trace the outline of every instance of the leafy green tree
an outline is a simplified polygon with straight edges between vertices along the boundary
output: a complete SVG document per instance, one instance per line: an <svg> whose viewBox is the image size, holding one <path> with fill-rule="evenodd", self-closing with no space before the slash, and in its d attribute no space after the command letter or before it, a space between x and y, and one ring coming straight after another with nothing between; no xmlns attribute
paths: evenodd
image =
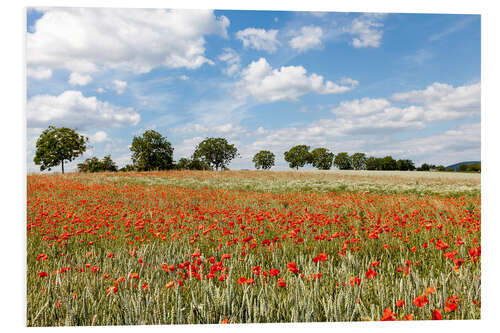
<svg viewBox="0 0 500 333"><path fill-rule="evenodd" d="M117 167L114 161L112 160L110 155L106 155L101 162L97 157L88 158L83 162L77 165L79 172L99 172L110 171L114 172L117 171Z"/></svg>
<svg viewBox="0 0 500 333"><path fill-rule="evenodd" d="M65 127L57 128L53 126L50 126L42 132L36 143L36 148L37 148L34 159L34 163L40 166L40 171L49 170L53 167L61 164L62 173L64 173L64 161L71 161L73 160L85 152L88 138L78 134L75 130Z"/></svg>
<svg viewBox="0 0 500 333"><path fill-rule="evenodd" d="M181 158L179 160L175 166L175 169L180 170L211 170L211 169L210 165L209 165L203 161L196 159Z"/></svg>
<svg viewBox="0 0 500 333"><path fill-rule="evenodd" d="M255 163L255 168L258 169L268 170L272 168L273 165L274 167L275 161L275 154L267 150L263 150L254 155L253 160L254 165Z"/></svg>
<svg viewBox="0 0 500 333"><path fill-rule="evenodd" d="M480 172L481 170L481 164L479 163L476 163L472 164L468 165L468 166L467 170L473 172Z"/></svg>
<svg viewBox="0 0 500 333"><path fill-rule="evenodd" d="M338 169L343 170L347 170L352 169L352 167L351 160L347 152L341 152L336 155L334 160L334 164Z"/></svg>
<svg viewBox="0 0 500 333"><path fill-rule="evenodd" d="M425 163L423 163L420 167L419 169L418 167L418 171L429 171L431 167L429 164Z"/></svg>
<svg viewBox="0 0 500 333"><path fill-rule="evenodd" d="M303 167L307 164L311 163L311 154L309 151L310 147L306 145L298 145L293 147L288 151L284 153L284 157L285 161L289 163L290 168L294 168L298 170L299 167Z"/></svg>
<svg viewBox="0 0 500 333"><path fill-rule="evenodd" d="M118 169L116 163L112 160L110 155L106 155L102 160L102 163L103 171L107 171L116 172Z"/></svg>
<svg viewBox="0 0 500 333"><path fill-rule="evenodd" d="M352 168L356 170L363 170L367 168L367 159L365 153L355 153L350 156Z"/></svg>
<svg viewBox="0 0 500 333"><path fill-rule="evenodd" d="M330 153L329 150L325 148L317 148L310 152L311 156L312 165L316 168L322 170L327 170L331 169L333 163L334 155L331 151Z"/></svg>
<svg viewBox="0 0 500 333"><path fill-rule="evenodd" d="M366 159L366 169L369 170L377 170L378 168L378 159L375 157L371 156Z"/></svg>
<svg viewBox="0 0 500 333"><path fill-rule="evenodd" d="M458 168L458 171L463 172L469 171L468 170L468 166L465 164L460 164Z"/></svg>
<svg viewBox="0 0 500 333"><path fill-rule="evenodd" d="M127 172L136 171L135 166L131 164L128 164L118 170L121 172Z"/></svg>
<svg viewBox="0 0 500 333"><path fill-rule="evenodd" d="M408 159L398 159L396 163L396 168L397 170L406 171L411 171L415 170L415 167L412 161Z"/></svg>
<svg viewBox="0 0 500 333"><path fill-rule="evenodd" d="M379 160L379 165L378 169L381 170L388 170L386 171L393 170L397 170L397 161L391 156L385 156Z"/></svg>
<svg viewBox="0 0 500 333"><path fill-rule="evenodd" d="M143 135L138 137L134 136L130 150L133 152L132 157L133 164L138 171L163 170L167 170L172 169L174 165L173 160L173 149L170 142L159 133L153 130L148 130L143 133Z"/></svg>
<svg viewBox="0 0 500 333"><path fill-rule="evenodd" d="M442 172L446 171L446 168L442 165L438 165L437 167L437 171Z"/></svg>
<svg viewBox="0 0 500 333"><path fill-rule="evenodd" d="M194 161L195 159L200 160L206 163L211 167L213 167L217 170L222 169L226 169L228 164L235 158L239 156L237 149L233 144L228 143L227 139L223 138L207 138L199 143L194 152L192 157Z"/></svg>
<svg viewBox="0 0 500 333"><path fill-rule="evenodd" d="M77 167L79 172L98 172L103 171L102 164L100 160L96 157L91 157L93 158L88 158L83 162L78 164Z"/></svg>

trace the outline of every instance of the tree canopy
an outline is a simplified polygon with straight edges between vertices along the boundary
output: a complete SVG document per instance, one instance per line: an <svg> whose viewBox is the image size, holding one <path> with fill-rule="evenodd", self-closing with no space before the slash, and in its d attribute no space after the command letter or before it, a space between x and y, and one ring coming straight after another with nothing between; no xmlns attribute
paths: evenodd
<svg viewBox="0 0 500 333"><path fill-rule="evenodd" d="M39 137L36 143L36 151L34 159L34 163L40 166L40 171L49 170L53 167L61 164L62 173L64 173L64 161L71 161L73 160L85 152L88 138L77 133L76 130L64 127L57 128L53 126L49 126Z"/></svg>
<svg viewBox="0 0 500 333"><path fill-rule="evenodd" d="M351 161L351 165L353 169L358 170L363 170L367 168L367 159L365 153L355 153L350 156Z"/></svg>
<svg viewBox="0 0 500 333"><path fill-rule="evenodd" d="M138 171L163 170L168 170L174 168L173 153L174 150L169 141L159 133L153 130L148 130L143 133L143 135L138 137L134 136L130 150L133 152L132 157L133 164Z"/></svg>
<svg viewBox="0 0 500 333"><path fill-rule="evenodd" d="M293 147L288 151L284 153L284 157L285 161L289 163L290 168L294 168L298 170L299 167L303 167L307 164L311 163L311 155L309 151L310 147L306 145L298 145Z"/></svg>
<svg viewBox="0 0 500 333"><path fill-rule="evenodd" d="M334 160L334 164L338 169L343 170L347 170L352 169L352 167L351 160L347 152L341 152L336 155Z"/></svg>
<svg viewBox="0 0 500 333"><path fill-rule="evenodd" d="M310 154L311 156L311 162L314 167L321 170L327 170L331 169L334 157L334 154L327 149L325 148L317 148L313 150L312 150Z"/></svg>
<svg viewBox="0 0 500 333"><path fill-rule="evenodd" d="M270 170L274 165L275 163L275 154L267 150L263 150L254 155L253 160L256 169Z"/></svg>
<svg viewBox="0 0 500 333"><path fill-rule="evenodd" d="M198 159L205 162L209 165L217 170L227 168L227 166L235 157L239 156L237 149L234 145L229 143L226 138L207 138L199 143L196 148L192 156L193 160Z"/></svg>
<svg viewBox="0 0 500 333"><path fill-rule="evenodd" d="M101 161L96 157L88 158L83 162L78 164L78 172L102 172L109 171L114 172L118 170L117 166L113 160L112 160L110 155L106 155Z"/></svg>

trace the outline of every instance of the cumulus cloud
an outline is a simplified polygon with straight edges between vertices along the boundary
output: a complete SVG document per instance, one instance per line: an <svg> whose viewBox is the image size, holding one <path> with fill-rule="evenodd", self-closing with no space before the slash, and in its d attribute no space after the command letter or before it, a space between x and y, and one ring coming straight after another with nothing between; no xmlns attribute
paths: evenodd
<svg viewBox="0 0 500 333"><path fill-rule="evenodd" d="M240 57L236 51L230 48L225 48L223 53L219 55L218 59L222 61L227 63L227 66L223 71L226 75L231 76L238 72L240 69L241 65L241 61Z"/></svg>
<svg viewBox="0 0 500 333"><path fill-rule="evenodd" d="M115 80L112 82L113 86L113 90L115 90L117 94L122 94L125 90L127 86L127 81Z"/></svg>
<svg viewBox="0 0 500 333"><path fill-rule="evenodd" d="M52 70L48 68L42 67L32 67L28 66L27 69L27 76L38 80L45 79L52 77Z"/></svg>
<svg viewBox="0 0 500 333"><path fill-rule="evenodd" d="M314 73L307 75L306 69L301 66L283 66L279 69L273 69L268 62L263 57L255 61L242 71L242 80L238 82L236 94L240 97L244 97L251 96L262 102L272 102L280 100L286 100L295 101L301 96L310 92L315 92L321 94L333 94L342 93L354 89L359 83L355 80L351 80L349 85L342 85L329 81L325 81L322 76Z"/></svg>
<svg viewBox="0 0 500 333"><path fill-rule="evenodd" d="M374 47L378 47L380 46L383 33L382 29L383 25L380 20L384 18L385 14L365 14L359 17L358 17L353 20L351 25L346 31L355 36L352 40L352 44L355 48Z"/></svg>
<svg viewBox="0 0 500 333"><path fill-rule="evenodd" d="M97 131L97 132L93 134L85 135L89 138L89 142L92 143L101 143L112 140L108 137L108 136L106 132L102 131Z"/></svg>
<svg viewBox="0 0 500 333"><path fill-rule="evenodd" d="M392 144L387 145L381 149L370 151L368 153L374 155L381 156L390 154L394 155L406 156L417 159L418 162L424 162L448 165L461 161L468 160L480 160L481 156L481 123L473 123L471 124L462 125L455 129L447 130L439 134L402 141Z"/></svg>
<svg viewBox="0 0 500 333"><path fill-rule="evenodd" d="M227 39L227 28L230 22L225 16L216 17L211 10L126 9L94 8L67 8L60 7L43 9L43 15L35 24L32 32L27 32L27 48L26 57L31 73L35 73L37 68L63 68L73 72L90 73L107 68L131 71L135 73L147 73L154 67L163 66L170 68L182 68L195 69L206 63L212 63L205 55L205 35L218 34Z"/></svg>
<svg viewBox="0 0 500 333"><path fill-rule="evenodd" d="M419 104L425 110L424 117L428 121L451 120L480 115L481 105L481 86L480 82L474 84L455 87L451 85L436 82L422 90L413 90L409 92L393 94L392 99L396 101L404 101Z"/></svg>
<svg viewBox="0 0 500 333"><path fill-rule="evenodd" d="M264 51L271 53L275 52L280 43L276 38L279 30L271 29L266 31L265 29L247 28L248 29L238 31L235 36L242 41L245 48L251 48Z"/></svg>
<svg viewBox="0 0 500 333"><path fill-rule="evenodd" d="M47 127L48 125L63 126L80 129L100 127L115 127L136 125L140 119L140 115L131 108L118 107L107 102L101 101L94 97L86 97L79 91L68 90L57 96L47 95L39 95L31 97L27 102L27 121L28 127Z"/></svg>
<svg viewBox="0 0 500 333"><path fill-rule="evenodd" d="M291 39L289 43L292 48L296 49L300 52L303 52L309 49L317 48L321 46L321 39L323 36L323 32L321 27L313 26L305 26L301 28L301 29L299 34Z"/></svg>
<svg viewBox="0 0 500 333"><path fill-rule="evenodd" d="M81 74L76 72L72 72L69 78L69 84L74 86L75 85L85 86L86 85L92 81L92 77L90 75L86 74Z"/></svg>

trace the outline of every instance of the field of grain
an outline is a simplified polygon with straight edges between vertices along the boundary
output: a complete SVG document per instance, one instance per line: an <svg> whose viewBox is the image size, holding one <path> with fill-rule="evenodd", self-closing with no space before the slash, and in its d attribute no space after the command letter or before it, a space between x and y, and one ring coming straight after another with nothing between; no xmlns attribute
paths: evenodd
<svg viewBox="0 0 500 333"><path fill-rule="evenodd" d="M481 211L480 174L423 172L351 172L327 171L283 172L233 171L215 172L172 171L168 172L46 175L28 174L27 190L27 326L240 323L333 321L457 319L479 319L481 300Z"/></svg>

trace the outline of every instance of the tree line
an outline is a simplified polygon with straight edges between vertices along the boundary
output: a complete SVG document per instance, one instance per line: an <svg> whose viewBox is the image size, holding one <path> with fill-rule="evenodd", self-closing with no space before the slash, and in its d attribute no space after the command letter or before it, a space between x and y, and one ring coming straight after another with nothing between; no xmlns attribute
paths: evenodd
<svg viewBox="0 0 500 333"><path fill-rule="evenodd" d="M240 156L236 147L225 138L207 138L199 143L190 157L184 157L175 162L173 158L174 149L166 137L153 130L147 130L140 136L134 136L130 147L132 163L119 169L109 154L100 160L96 157L88 158L77 166L79 172L130 171L175 170L226 170L230 162L235 158ZM293 170L309 165L320 170L329 170L334 166L341 170L372 170L431 171L455 171L441 166L423 163L418 169L410 159L395 159L391 156L380 157L368 156L364 153L358 152L350 155L346 152L333 153L326 148L321 147L313 149L307 145L296 145L284 153L284 159ZM34 161L36 165L40 165L40 171L48 170L60 164L64 174L64 161L70 162L86 151L88 139L74 130L65 127L59 128L49 126L40 136L37 141ZM268 150L261 150L253 156L252 160L256 169L269 170L275 165L275 154ZM480 165L460 165L459 171L480 171Z"/></svg>

